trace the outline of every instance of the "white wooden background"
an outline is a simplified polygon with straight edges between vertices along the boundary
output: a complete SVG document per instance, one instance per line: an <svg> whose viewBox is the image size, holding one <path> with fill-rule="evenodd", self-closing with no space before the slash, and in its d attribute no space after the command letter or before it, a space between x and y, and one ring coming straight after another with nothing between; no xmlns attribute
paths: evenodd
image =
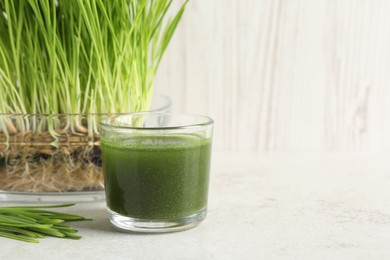
<svg viewBox="0 0 390 260"><path fill-rule="evenodd" d="M161 66L156 84L156 91L167 94L173 99L174 110L209 115L215 119L215 148L222 150L251 151L333 151L346 150L381 151L390 150L390 0L191 0L178 30Z"/></svg>

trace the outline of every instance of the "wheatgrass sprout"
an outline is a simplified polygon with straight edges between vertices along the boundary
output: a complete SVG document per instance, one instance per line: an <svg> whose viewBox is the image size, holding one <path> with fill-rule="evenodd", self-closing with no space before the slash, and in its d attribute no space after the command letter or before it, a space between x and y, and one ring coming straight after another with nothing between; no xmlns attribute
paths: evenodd
<svg viewBox="0 0 390 260"><path fill-rule="evenodd" d="M151 102L155 76L165 51L182 16L188 1L184 0L0 0L0 190L39 192L78 191L102 188L100 149L98 142L98 115L116 113L125 113L148 110ZM168 18L173 1L180 1L181 5L173 16ZM82 147L82 142L87 143L89 148ZM68 146L61 147L61 142ZM76 179L81 184L75 184Z"/></svg>
<svg viewBox="0 0 390 260"><path fill-rule="evenodd" d="M185 2L175 16L168 21L164 19L173 0L17 0L0 0L0 114L74 114L97 113L119 113L148 110L151 97L154 79L162 57L182 15L187 2ZM55 122L48 120L50 131L54 134ZM70 122L69 127L77 128L77 122ZM10 130L2 124L1 128L4 133ZM34 129L38 126L26 126Z"/></svg>

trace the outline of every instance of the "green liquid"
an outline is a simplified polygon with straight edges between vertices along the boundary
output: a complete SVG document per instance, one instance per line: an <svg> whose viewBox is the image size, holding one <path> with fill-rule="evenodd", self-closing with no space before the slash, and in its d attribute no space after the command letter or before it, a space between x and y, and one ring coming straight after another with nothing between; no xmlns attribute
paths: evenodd
<svg viewBox="0 0 390 260"><path fill-rule="evenodd" d="M164 135L162 136L140 136L118 140L101 140L107 206L113 211L122 215L135 218L147 218L151 219L183 217L194 214L205 208L207 204L211 147L211 140L193 135Z"/></svg>

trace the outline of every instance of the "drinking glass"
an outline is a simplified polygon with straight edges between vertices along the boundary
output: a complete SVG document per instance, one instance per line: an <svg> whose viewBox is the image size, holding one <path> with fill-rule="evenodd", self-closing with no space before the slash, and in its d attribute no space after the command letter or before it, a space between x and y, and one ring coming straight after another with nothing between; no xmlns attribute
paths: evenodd
<svg viewBox="0 0 390 260"><path fill-rule="evenodd" d="M207 116L146 112L124 115L108 116L100 121L103 168L108 216L112 224L119 228L139 232L167 232L184 230L194 227L206 218L207 207L213 126L213 120Z"/></svg>

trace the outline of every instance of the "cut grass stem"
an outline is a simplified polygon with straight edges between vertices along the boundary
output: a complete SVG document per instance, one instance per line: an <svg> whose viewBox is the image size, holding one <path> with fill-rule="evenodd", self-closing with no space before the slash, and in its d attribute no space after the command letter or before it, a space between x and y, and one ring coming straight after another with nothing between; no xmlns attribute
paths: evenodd
<svg viewBox="0 0 390 260"><path fill-rule="evenodd" d="M60 205L44 206L34 206L12 207L0 207L0 236L26 242L39 243L38 239L43 238L47 236L51 236L61 238L78 239L82 238L76 234L78 231L68 226L63 222L72 221L89 220L81 216L53 211L45 210L49 208L59 208L72 206L75 204L58 204Z"/></svg>

